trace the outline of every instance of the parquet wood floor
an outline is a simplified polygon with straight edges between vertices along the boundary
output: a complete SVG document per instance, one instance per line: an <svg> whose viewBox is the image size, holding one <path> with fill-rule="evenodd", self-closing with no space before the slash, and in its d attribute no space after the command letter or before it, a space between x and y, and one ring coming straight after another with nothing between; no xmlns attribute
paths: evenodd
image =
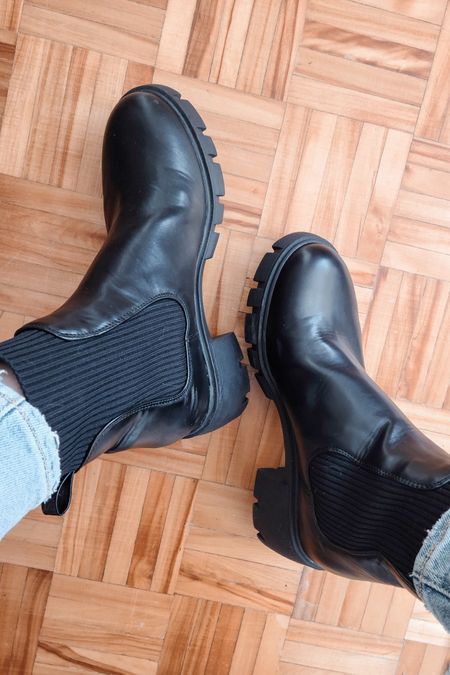
<svg viewBox="0 0 450 675"><path fill-rule="evenodd" d="M53 310L74 290L104 237L100 184L100 151L106 118L123 90L152 80L177 88L199 108L218 147L226 181L225 217L215 258L208 263L204 291L210 326L215 333L235 330L242 342L246 297L256 266L275 238L290 231L311 230L332 239L347 261L356 286L368 371L422 430L450 451L450 7L445 0L67 0L0 0L0 339L8 338L22 322ZM443 673L449 660L450 638L408 592L349 580L297 566L258 543L251 522L252 486L258 466L279 466L283 451L276 411L252 381L250 403L243 417L217 432L157 450L134 450L92 463L78 475L73 506L65 519L44 518L36 509L0 543L0 675L127 674L200 675L324 675L328 673L430 675Z"/></svg>

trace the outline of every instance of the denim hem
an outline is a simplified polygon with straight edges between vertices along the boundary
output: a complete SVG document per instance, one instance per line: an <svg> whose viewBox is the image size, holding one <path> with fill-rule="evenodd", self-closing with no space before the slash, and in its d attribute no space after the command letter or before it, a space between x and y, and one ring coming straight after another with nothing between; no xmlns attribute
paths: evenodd
<svg viewBox="0 0 450 675"><path fill-rule="evenodd" d="M60 478L59 440L57 435L50 427L41 412L33 406L22 396L3 382L0 374L0 538L29 511L48 499L57 488Z"/></svg>
<svg viewBox="0 0 450 675"><path fill-rule="evenodd" d="M445 512L428 533L416 558L412 575L415 588L419 597L425 605L438 619L449 632L450 630L450 509Z"/></svg>

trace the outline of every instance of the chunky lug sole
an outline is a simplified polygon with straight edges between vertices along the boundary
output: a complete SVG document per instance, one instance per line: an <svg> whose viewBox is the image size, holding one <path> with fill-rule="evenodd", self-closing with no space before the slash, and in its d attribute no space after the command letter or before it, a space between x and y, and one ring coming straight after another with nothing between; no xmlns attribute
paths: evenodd
<svg viewBox="0 0 450 675"><path fill-rule="evenodd" d="M242 414L248 402L249 380L246 366L242 363L243 355L236 337L233 332L212 338L205 318L202 294L202 280L205 261L213 257L220 235L214 228L223 221L224 205L218 200L225 192L223 175L220 165L212 160L218 155L213 140L204 133L206 126L200 115L189 101L182 99L180 92L160 84L140 86L129 91L125 96L138 91L146 91L158 95L175 111L192 141L202 170L206 191L209 196L209 208L203 241L196 272L197 278L195 299L197 323L207 366L210 385L210 407L202 424L191 436L207 433L221 427Z"/></svg>
<svg viewBox="0 0 450 675"><path fill-rule="evenodd" d="M281 420L285 450L285 466L278 468L262 468L257 471L254 494L257 500L253 508L253 522L259 538L265 545L287 558L317 569L322 569L308 557L303 549L299 532L299 455L294 433L280 394L269 367L266 351L266 328L272 294L279 275L287 259L297 250L306 245L316 243L330 245L323 238L307 233L293 233L282 238L273 245L274 253L267 253L263 258L253 279L258 282L257 288L251 289L248 298L248 305L252 308L252 312L246 316L245 335L246 341L252 345L248 350L250 363L257 370L256 377L265 395L275 403Z"/></svg>

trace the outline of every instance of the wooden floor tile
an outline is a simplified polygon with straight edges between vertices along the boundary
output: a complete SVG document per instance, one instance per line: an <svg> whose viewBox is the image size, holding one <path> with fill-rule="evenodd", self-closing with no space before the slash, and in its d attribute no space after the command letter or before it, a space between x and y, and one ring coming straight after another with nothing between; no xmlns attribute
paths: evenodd
<svg viewBox="0 0 450 675"><path fill-rule="evenodd" d="M402 645L402 641L393 639L374 636L362 631L358 632L310 622L303 622L292 618L289 626L283 651L281 655L282 661L312 668L322 668L330 671L329 665L333 664L333 671L337 668L338 672L358 675L362 672L373 673L395 673L396 668Z"/></svg>
<svg viewBox="0 0 450 675"><path fill-rule="evenodd" d="M44 616L40 637L43 642L66 646L76 649L90 650L154 661L158 661L167 628L173 599L166 595L73 577L55 574L52 580Z"/></svg>
<svg viewBox="0 0 450 675"><path fill-rule="evenodd" d="M40 639L42 622L45 611L52 575L49 571L8 564L0 564L0 596L2 600L2 609L0 621L1 635L0 670L7 675L16 675L16 673L30 673L33 668L38 641Z"/></svg>

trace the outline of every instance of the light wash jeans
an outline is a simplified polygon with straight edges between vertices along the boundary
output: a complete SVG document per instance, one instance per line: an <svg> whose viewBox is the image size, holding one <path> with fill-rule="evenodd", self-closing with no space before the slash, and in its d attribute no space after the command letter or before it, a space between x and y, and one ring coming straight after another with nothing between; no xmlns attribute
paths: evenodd
<svg viewBox="0 0 450 675"><path fill-rule="evenodd" d="M29 511L48 499L57 487L60 477L60 464L58 452L58 438L48 425L41 413L21 396L3 383L0 375L0 539ZM416 559L413 574L414 584L420 599L450 633L450 509L440 519L429 532Z"/></svg>
<svg viewBox="0 0 450 675"><path fill-rule="evenodd" d="M0 375L0 539L28 512L47 499L57 488L60 477L60 463L58 449L59 443L57 435L51 430L43 415L20 395L3 383Z"/></svg>

